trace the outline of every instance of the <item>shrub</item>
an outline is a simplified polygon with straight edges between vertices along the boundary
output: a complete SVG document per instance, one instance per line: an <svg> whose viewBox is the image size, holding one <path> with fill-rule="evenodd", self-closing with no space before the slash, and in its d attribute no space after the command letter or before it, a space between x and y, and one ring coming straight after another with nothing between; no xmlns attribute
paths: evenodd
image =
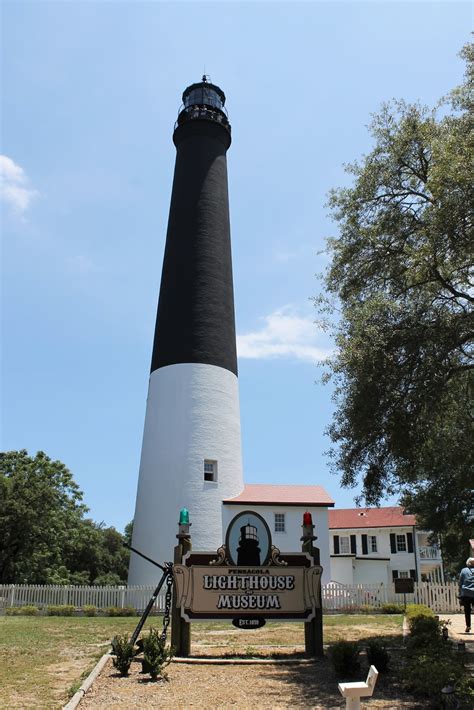
<svg viewBox="0 0 474 710"><path fill-rule="evenodd" d="M161 638L160 633L157 629L151 628L148 635L143 638L143 648L144 654L143 671L148 672L154 681L159 677L167 679L167 675L163 670L171 661L173 653L170 647L166 647L164 642Z"/></svg>
<svg viewBox="0 0 474 710"><path fill-rule="evenodd" d="M31 605L26 606L18 607L10 607L6 609L6 614L10 616L24 615L25 616L36 616L39 612L39 607Z"/></svg>
<svg viewBox="0 0 474 710"><path fill-rule="evenodd" d="M136 615L136 611L134 607L117 607L112 606L105 609L104 611L105 615L113 617L127 617Z"/></svg>
<svg viewBox="0 0 474 710"><path fill-rule="evenodd" d="M380 611L378 607L372 604L361 604L359 608L360 613L364 613L371 614L376 613Z"/></svg>
<svg viewBox="0 0 474 710"><path fill-rule="evenodd" d="M330 655L333 666L338 679L342 679L346 677L351 677L357 674L360 669L359 652L358 643L342 640L335 643L330 650Z"/></svg>
<svg viewBox="0 0 474 710"><path fill-rule="evenodd" d="M408 604L406 608L406 616L408 621L415 617L422 616L435 617L434 613L428 606L421 604Z"/></svg>
<svg viewBox="0 0 474 710"><path fill-rule="evenodd" d="M415 694L439 700L442 687L449 685L455 685L462 682L466 674L461 660L451 650L447 644L443 652L435 652L431 649L425 653L420 653L414 658L412 657L404 669L403 675L405 684L408 690Z"/></svg>
<svg viewBox="0 0 474 710"><path fill-rule="evenodd" d="M134 654L134 649L133 644L130 643L126 635L118 635L113 638L111 645L112 645L113 664L122 676L127 676L129 672L130 667Z"/></svg>
<svg viewBox="0 0 474 710"><path fill-rule="evenodd" d="M95 617L97 614L97 607L94 605L84 605L83 607L83 611L86 616L91 617Z"/></svg>
<svg viewBox="0 0 474 710"><path fill-rule="evenodd" d="M410 634L406 647L407 662L403 671L403 677L406 687L414 694L426 697L438 707L440 700L441 689L446 686L455 686L459 692L459 697L467 698L470 692L467 673L464 668L462 660L449 642L444 638L443 630L447 624L441 621L426 607L420 609L420 605L413 605L419 608L413 609L409 618ZM471 707L468 699L466 707Z"/></svg>
<svg viewBox="0 0 474 710"><path fill-rule="evenodd" d="M409 621L410 634L406 646L406 651L409 656L431 649L436 649L445 642L442 635L442 625L436 617L432 616L425 616L422 615L413 617Z"/></svg>
<svg viewBox="0 0 474 710"><path fill-rule="evenodd" d="M381 606L381 612L385 614L403 614L405 610L403 604L391 603L383 603Z"/></svg>
<svg viewBox="0 0 474 710"><path fill-rule="evenodd" d="M75 608L73 605L52 605L47 607L47 612L49 616L72 616L74 612Z"/></svg>
<svg viewBox="0 0 474 710"><path fill-rule="evenodd" d="M368 664L370 665L374 665L379 672L387 672L389 665L390 655L382 644L376 641L369 641L366 649Z"/></svg>

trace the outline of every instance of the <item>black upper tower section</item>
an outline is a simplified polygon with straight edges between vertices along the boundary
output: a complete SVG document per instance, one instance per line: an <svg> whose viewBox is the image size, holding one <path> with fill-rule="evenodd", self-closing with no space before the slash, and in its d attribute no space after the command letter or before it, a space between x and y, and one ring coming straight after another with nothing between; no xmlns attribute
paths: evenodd
<svg viewBox="0 0 474 710"><path fill-rule="evenodd" d="M230 126L224 106L226 97L220 88L208 82L204 76L202 82L190 86L183 92L183 105L179 113L173 136L177 152L156 325L151 370L177 363L202 363L220 366L237 374L237 364L227 176L226 152L231 142Z"/></svg>

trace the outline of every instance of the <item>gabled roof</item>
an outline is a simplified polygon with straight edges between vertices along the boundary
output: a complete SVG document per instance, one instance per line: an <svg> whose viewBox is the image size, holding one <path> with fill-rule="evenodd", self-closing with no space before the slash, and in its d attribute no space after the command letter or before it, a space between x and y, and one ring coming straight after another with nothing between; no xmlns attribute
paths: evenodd
<svg viewBox="0 0 474 710"><path fill-rule="evenodd" d="M334 506L334 502L326 492L322 486L297 485L278 485L256 484L246 484L244 489L238 496L223 500L224 504L280 505L316 507L330 507Z"/></svg>
<svg viewBox="0 0 474 710"><path fill-rule="evenodd" d="M403 508L397 506L392 507L337 509L329 511L329 529L368 528L416 526L416 519L414 515L403 513Z"/></svg>

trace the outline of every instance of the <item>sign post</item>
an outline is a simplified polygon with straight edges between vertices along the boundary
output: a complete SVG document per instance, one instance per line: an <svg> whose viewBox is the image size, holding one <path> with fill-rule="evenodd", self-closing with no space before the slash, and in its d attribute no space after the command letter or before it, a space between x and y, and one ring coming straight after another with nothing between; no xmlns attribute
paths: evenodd
<svg viewBox="0 0 474 710"><path fill-rule="evenodd" d="M191 627L189 622L182 618L181 611L177 603L177 599L176 586L174 586L171 636L171 645L174 651L177 656L186 657L190 656L191 638ZM187 509L183 508L180 512L180 517L178 525L179 531L177 535L178 543L174 549L174 564L181 564L184 556L191 552L192 546L190 531L189 513Z"/></svg>
<svg viewBox="0 0 474 710"><path fill-rule="evenodd" d="M315 615L312 620L305 622L304 628L305 634L305 650L308 655L313 655L322 658L324 654L323 647L322 601L321 596L321 588L319 584L318 593L318 604L315 610ZM320 554L319 549L313 545L314 541L318 538L314 535L314 527L311 514L307 511L303 517L303 533L301 538L302 546L302 551L309 554L313 558L316 565L320 566Z"/></svg>
<svg viewBox="0 0 474 710"><path fill-rule="evenodd" d="M225 542L215 553L191 551L189 526L178 535L180 542L176 549L173 570L175 585L175 603L178 608L174 613L172 643L179 655L189 655L190 649L189 627L191 621L209 619L230 619L238 629L259 629L268 620L284 619L305 622L305 641L307 653L322 656L321 567L318 562L320 552L311 545L314 539L312 522L307 527L302 552L281 553L271 542L271 533L263 517L252 511L245 511L236 515L229 525Z"/></svg>
<svg viewBox="0 0 474 710"><path fill-rule="evenodd" d="M404 597L404 608L406 612L406 597L407 593L412 595L414 592L414 581L411 577L409 578L397 578L394 580L395 588L395 593L399 594L403 593Z"/></svg>

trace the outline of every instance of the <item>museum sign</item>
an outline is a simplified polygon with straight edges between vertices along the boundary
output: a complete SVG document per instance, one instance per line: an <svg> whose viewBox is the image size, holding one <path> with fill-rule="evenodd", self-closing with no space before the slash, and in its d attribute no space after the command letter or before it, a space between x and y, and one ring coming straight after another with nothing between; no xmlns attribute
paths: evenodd
<svg viewBox="0 0 474 710"><path fill-rule="evenodd" d="M275 619L311 620L320 604L320 584L322 569L309 554L301 553L283 554L271 544L271 535L264 519L252 511L238 514L230 523L226 537L226 542L215 554L190 552L183 558L183 564L174 564L174 576L176 587L176 601L185 620L222 618L239 619L239 628L251 628L261 625L256 620L260 618Z"/></svg>

